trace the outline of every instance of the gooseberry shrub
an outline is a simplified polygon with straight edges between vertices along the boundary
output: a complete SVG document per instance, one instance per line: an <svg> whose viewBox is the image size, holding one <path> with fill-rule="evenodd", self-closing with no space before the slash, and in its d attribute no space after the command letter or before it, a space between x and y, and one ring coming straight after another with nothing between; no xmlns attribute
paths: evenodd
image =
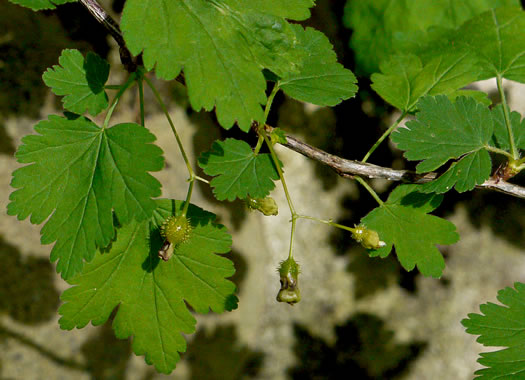
<svg viewBox="0 0 525 380"><path fill-rule="evenodd" d="M525 83L525 14L516 0L468 0L456 3L428 0L397 2L370 0L348 1L343 18L353 32L350 43L356 54L356 70L360 75L371 75L372 89L400 112L398 117L361 160L354 161L361 171L332 166L364 187L379 205L361 218L360 224L352 227L297 212L274 146L280 143L307 155L304 147L281 130L266 123L275 96L280 90L291 98L321 106L334 106L355 96L358 89L355 75L338 63L331 44L325 34L297 22L308 19L315 0L214 0L126 0L119 28L94 0L80 0L110 31L120 45L121 60L130 74L123 84L108 84L110 64L95 54L64 48L57 64L43 73L43 80L63 102L64 116L51 115L34 126L36 134L24 137L15 157L23 166L14 172L8 214L43 225L41 243L54 244L50 256L62 278L72 286L62 294L60 327L67 329L103 324L118 306L113 325L117 338L133 337L133 350L161 372L171 373L187 345L181 334L193 334L196 322L186 304L198 313L231 311L238 307L234 284L227 279L235 273L227 254L232 242L226 227L215 222L215 215L190 203L196 180L209 185L218 201L245 200L247 207L270 217L279 211L270 194L278 183L283 187L291 216L290 250L278 269L281 287L276 300L292 305L309 297L299 291L300 269L292 251L297 219L308 219L343 229L372 256L387 257L394 249L401 266L409 271L417 268L423 275L440 278L446 265L437 245L452 245L460 238L453 223L432 214L448 191L467 192L483 186L525 198L523 189L506 181L525 169L525 126L519 113L510 111L503 88L503 78ZM468 332L479 336L480 343L507 348L484 354L479 362L487 367L477 373L486 380L525 372L525 284L501 290L499 300L508 307L491 304L481 306L482 315L472 314L463 322ZM207 179L199 175L191 163L161 95L150 78L154 76L167 81L178 80L185 84L191 106L196 110L215 111L219 124L226 129L235 128L258 135L256 146L234 138L214 142L209 151L201 153L197 163ZM188 190L185 200L160 199L161 185L150 173L164 169L164 158L144 120L144 83L163 110L188 171ZM374 151L388 137L408 160L419 161L410 178L414 183L397 186L384 201L363 177L393 178L392 172L367 164ZM110 123L121 96L136 87L141 104L140 123ZM465 88L474 81L495 78L502 104L493 105L485 93ZM71 0L9 0L34 10L52 9ZM101 126L89 119L104 112L106 116ZM494 155L505 161L499 169L492 170ZM315 159L328 154L318 150Z"/></svg>

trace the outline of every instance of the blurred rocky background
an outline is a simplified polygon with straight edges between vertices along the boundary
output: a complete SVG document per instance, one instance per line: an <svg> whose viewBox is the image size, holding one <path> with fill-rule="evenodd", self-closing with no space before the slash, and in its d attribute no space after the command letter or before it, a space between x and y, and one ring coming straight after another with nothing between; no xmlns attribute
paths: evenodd
<svg viewBox="0 0 525 380"><path fill-rule="evenodd" d="M48 259L51 246L40 246L40 227L6 216L11 172L19 166L13 155L23 136L32 132L33 125L50 113L60 113L60 102L44 86L40 74L56 62L62 48L93 50L113 63L119 63L114 43L79 3L60 6L57 11L36 13L4 1L0 3L0 210L0 268L0 379L106 379L370 379L472 379L481 347L459 322L486 301L495 301L499 289L525 279L525 217L523 201L492 192L448 193L437 213L457 224L461 242L444 250L447 266L442 280L424 278L415 272L405 273L393 255L386 259L372 259L343 232L305 220L299 220L294 253L302 268L300 279L302 302L293 307L274 301L280 283L275 269L286 256L289 242L289 217L283 192L279 186L272 195L281 207L278 217L267 217L246 211L240 202L218 203L207 186L199 186L192 202L219 215L221 223L227 225L235 240L231 256L238 270L233 280L238 285L239 310L221 315L198 316L197 332L188 338L188 350L171 376L160 375L132 353L130 342L115 339L110 324L66 332L58 327L59 293L67 288ZM357 97L334 108L311 107L278 95L269 122L313 145L344 158L360 159L396 116L393 110L370 90L368 78L359 78L360 90ZM350 181L341 178L327 168L283 148L279 150L296 208L302 213L353 225L376 205L374 200ZM191 111L183 86L158 82L193 161L219 137L254 138L235 130L226 132L219 127L213 114ZM157 175L163 185L164 197L185 198L187 172L163 115L146 92L147 110L146 126L155 133L166 157L167 167ZM308 24L327 33L345 67L353 69L353 56L347 45L351 32L342 26L343 0L318 0ZM372 157L372 163L399 168L407 166L399 152L385 142ZM138 110L136 97L131 94L119 106L114 122L136 120ZM512 109L525 114L524 88L515 84L506 83ZM124 1L100 2L117 18ZM396 185L382 181L371 181L380 194ZM116 65L112 69L111 83L120 83L125 76ZM495 97L490 82L479 85Z"/></svg>

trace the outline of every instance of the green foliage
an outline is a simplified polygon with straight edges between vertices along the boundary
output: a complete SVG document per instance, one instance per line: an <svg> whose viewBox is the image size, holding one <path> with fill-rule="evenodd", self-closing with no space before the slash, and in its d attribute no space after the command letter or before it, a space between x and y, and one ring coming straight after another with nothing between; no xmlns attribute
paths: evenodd
<svg viewBox="0 0 525 380"><path fill-rule="evenodd" d="M454 224L438 217L427 214L439 206L442 200L442 196L417 193L417 185L400 185L392 192L386 202L369 213L361 221L367 228L377 231L381 240L387 244L383 247L375 250L369 250L370 256L387 257L394 245L399 262L408 272L416 266L424 276L441 277L445 265L444 259L436 247L436 244L449 245L458 241L459 237L455 230Z"/></svg>
<svg viewBox="0 0 525 380"><path fill-rule="evenodd" d="M525 36L521 32L525 27L525 14L520 8L510 6L487 11L475 17L456 30L431 29L424 41L402 49L402 53L383 58L380 63L381 74L372 74L372 88L389 103L406 112L414 111L417 102L422 96L444 94L454 98L458 89L476 80L498 76L522 82L525 82ZM393 33L399 38L403 34ZM463 92L463 95L471 94Z"/></svg>
<svg viewBox="0 0 525 380"><path fill-rule="evenodd" d="M456 34L455 42L466 45L473 57L478 57L482 72L479 79L485 79L498 76L525 83L525 33L525 12L519 7L505 7L488 11L465 23Z"/></svg>
<svg viewBox="0 0 525 380"><path fill-rule="evenodd" d="M166 111L190 176L186 201L152 200L160 194L160 183L149 173L163 168L162 151L153 144L155 138L145 127L131 123L108 126L114 107L109 110L102 128L80 114L87 112L94 116L109 108L105 85L109 75L109 64L91 52L84 58L78 50L64 50L57 65L44 72L43 80L63 101L66 117L51 116L34 127L38 135L25 137L15 157L24 166L14 172L8 214L42 224L42 244L55 243L50 255L62 277L74 286L63 293L60 324L63 329L103 324L115 312L113 327L118 338L133 337L133 350L163 373L171 373L187 344L181 335L195 332L195 320L188 308L200 313L236 309L235 285L226 279L234 274L233 263L218 254L229 252L232 241L224 226L213 224L216 216L190 204L196 176L177 132ZM416 171L427 172L449 165L441 176L426 185L403 185L396 188L384 203L361 178L356 178L380 203L354 228L296 213L272 145L288 143L285 132L276 129L256 146L255 153L247 142L233 139L218 141L198 160L218 200L246 199L248 205L268 215L277 215L277 204L268 195L281 176L292 218L292 240L298 218L310 219L351 231L372 257L386 258L394 247L401 266L409 271L417 267L424 276L441 277L445 262L435 245L455 243L459 238L452 223L429 214L443 201L441 194L454 187L461 192L470 190L490 177L492 166L489 150L510 157L506 167L514 174L525 168L525 161L514 148L525 149L525 125L518 113L507 113L506 102L490 110L486 94L463 88L475 80L495 77L501 94L501 78L525 82L525 16L517 0L398 0L348 1L344 20L353 30L351 45L356 49L356 62L362 72L381 71L372 75L372 88L385 100L402 111L402 115L368 152L363 162L408 113L418 112L415 119L393 133L392 140L409 160L420 160ZM356 76L340 64L326 35L293 22L307 19L315 0L126 0L121 27L126 44L133 55L142 54L137 70L117 92L113 106L133 82L149 84L163 109L167 110L146 71L154 69L157 77L170 80L183 73L193 109L216 110L219 123L228 130L236 123L247 133L254 122L265 123L277 89L298 100L324 106L333 106L356 95ZM480 306L484 315L470 315L463 323L482 343L509 347L501 351L484 354L479 362L490 367L478 373L484 378L509 377L525 370L524 284L516 284L516 289L501 290L499 298L507 307L491 304ZM294 304L301 299L298 284L299 268L290 250L289 259L281 262L278 301ZM34 10L51 9L70 0L10 0ZM369 375L379 376L395 367L399 357ZM374 352L366 351L354 361L363 369ZM267 81L275 82L274 91L267 97ZM144 120L144 98L140 92L140 112ZM263 141L272 154L259 153Z"/></svg>
<svg viewBox="0 0 525 380"><path fill-rule="evenodd" d="M514 288L508 287L499 291L497 299L504 305L489 303L480 306L481 314L469 314L468 319L464 319L462 323L470 334L479 335L477 341L485 346L500 347L507 347L503 350L481 353L479 363L487 368L476 371L477 379L487 380L498 379L515 379L522 378L525 371L525 283L515 283Z"/></svg>
<svg viewBox="0 0 525 380"><path fill-rule="evenodd" d="M116 125L110 128L101 128L86 118L68 119L50 115L48 120L41 121L34 128L39 135L25 136L16 154L18 162L30 165L17 169L13 174L12 186L17 189L10 196L11 202L8 206L8 215L17 215L21 221L29 216L32 223L39 224L49 218L41 231L43 244L56 243L51 253L51 261L58 260L57 270L66 280L82 270L84 260L91 261L97 247L106 247L114 237L112 209L122 225L134 219L141 221L151 217L155 204L151 198L160 195L160 183L147 172L161 170L163 166L162 150L151 143L156 139L146 128L130 123Z"/></svg>
<svg viewBox="0 0 525 380"><path fill-rule="evenodd" d="M299 25L293 25L300 49L305 49L305 57L298 72L289 72L278 81L278 85L286 94L295 99L323 106L334 106L347 99L354 96L357 90L356 79L353 73L338 63L336 55L328 39L323 33L311 28L304 29Z"/></svg>
<svg viewBox="0 0 525 380"><path fill-rule="evenodd" d="M270 136L271 143L275 145L276 143L285 144L287 143L286 133L281 129L279 128L274 128L271 133Z"/></svg>
<svg viewBox="0 0 525 380"><path fill-rule="evenodd" d="M420 110L416 119L407 123L406 128L400 128L392 134L392 140L399 149L406 151L404 155L408 160L424 160L415 167L418 173L433 171L438 168L449 160L462 157L464 155L473 154L485 148L492 136L493 130L492 116L489 109L470 98L461 97L454 103L444 96L425 97L417 104ZM478 162L486 164L488 159L483 158ZM485 168L480 168L481 172L485 172ZM490 158L488 162L490 172ZM461 174L468 176L468 172Z"/></svg>
<svg viewBox="0 0 525 380"><path fill-rule="evenodd" d="M232 201L237 198L244 199L248 196L255 198L265 198L275 186L274 181L280 178L269 154L255 154L252 150L249 144L243 141L229 138L223 141L215 141L210 151L203 153L199 159L199 166L203 169L205 173L211 176L216 176L212 179L211 184L215 197L219 200L227 200Z"/></svg>
<svg viewBox="0 0 525 380"><path fill-rule="evenodd" d="M64 302L59 312L62 316L59 322L63 329L81 328L91 322L95 325L103 324L118 305L118 310L113 325L117 337L123 339L133 336L133 350L138 355L145 355L147 363L154 365L159 372L170 373L179 359L179 352L185 352L186 343L181 335L195 332L195 320L186 305L186 301L197 313L207 313L210 309L216 312L235 309L237 302L234 284L224 278L234 275L233 263L229 260L214 253L228 253L231 245L231 238L225 227L214 223L215 215L190 204L187 215L194 227L191 239L177 248L172 258L166 262L160 261L156 254L163 243L159 230L162 222L169 216L182 211L183 201L159 200L152 219L140 222L132 221L118 230L117 237L107 253L97 253L93 261L86 265L82 273L68 281L74 286L64 292L61 298Z"/></svg>
<svg viewBox="0 0 525 380"><path fill-rule="evenodd" d="M494 124L494 134L491 139L490 144L498 148L505 150L510 150L509 137L505 122L505 118L502 105L500 104L492 109L492 117ZM510 112L510 123L513 134L515 146L521 149L525 149L525 120L521 120L521 115L517 112Z"/></svg>
<svg viewBox="0 0 525 380"><path fill-rule="evenodd" d="M488 97L487 93L482 91L465 89L460 89L446 96L453 102L455 102L457 98L462 96L465 97L470 97L477 101L477 102L487 106L492 106L492 101Z"/></svg>
<svg viewBox="0 0 525 380"><path fill-rule="evenodd" d="M477 185L482 183L489 178L491 171L491 158L486 150L478 150L476 152L466 155L458 161L452 163L447 171L435 180L420 186L418 190L427 193L433 192L438 193L444 193L454 187L458 192L463 192L472 190Z"/></svg>
<svg viewBox="0 0 525 380"><path fill-rule="evenodd" d="M403 54L395 55L380 64L381 72L372 75L372 87L383 99L403 111L408 112L414 111L420 98L426 95L437 95L441 94L452 95L460 88L476 80L480 76L476 58L471 55L468 51L456 49L450 49L445 52L438 52L434 55L430 55L423 60L415 54Z"/></svg>
<svg viewBox="0 0 525 380"><path fill-rule="evenodd" d="M285 18L303 18L308 15L308 9L313 3L309 0L295 1L296 8L283 6L279 0L249 2L234 0L207 1L201 0L182 1L178 0L164 0L160 2L149 0L128 0L123 11L121 26L128 48L135 55L143 51L144 66L149 70L155 66L157 76L166 79L174 79L183 67L190 101L194 109L212 110L215 105L219 123L229 129L236 121L243 131L248 131L252 120L260 121L264 118L261 105L266 102L266 82L261 71L264 67L280 77L298 70L297 63L301 61L301 50L292 48L297 44L297 37Z"/></svg>
<svg viewBox="0 0 525 380"><path fill-rule="evenodd" d="M51 88L55 95L64 96L63 101L64 108L70 111L78 114L82 114L87 110L91 115L95 116L108 107L108 97L104 90L104 86L109 76L109 63L94 53L89 52L85 59L78 50L67 49L62 51L59 61L60 66L56 65L46 71L43 75L43 79L46 85Z"/></svg>
<svg viewBox="0 0 525 380"><path fill-rule="evenodd" d="M55 9L56 5L59 5L71 2L75 2L78 0L8 0L12 3L29 8L35 11L49 9Z"/></svg>
<svg viewBox="0 0 525 380"><path fill-rule="evenodd" d="M344 20L346 25L354 30L350 43L356 54L356 60L360 71L370 74L377 71L380 63L394 53L402 51L406 53L430 44L434 40L436 31L440 29L455 29L474 16L490 9L508 5L519 5L519 0L465 0L453 2L446 0L402 0L398 1L382 0L361 0L357 1L349 0L345 8ZM482 45L488 36L479 30L478 41Z"/></svg>

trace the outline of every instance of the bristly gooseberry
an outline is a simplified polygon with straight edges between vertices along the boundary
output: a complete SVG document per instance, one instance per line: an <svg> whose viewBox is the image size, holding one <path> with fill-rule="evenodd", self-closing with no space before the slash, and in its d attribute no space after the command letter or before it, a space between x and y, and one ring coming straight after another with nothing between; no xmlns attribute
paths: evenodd
<svg viewBox="0 0 525 380"><path fill-rule="evenodd" d="M190 222L187 217L180 215L182 216L171 216L165 220L160 229L161 235L165 240L161 248L158 253L159 257L164 261L168 261L173 254L173 250L169 250L172 245L174 250L177 247L190 239L192 231L192 227Z"/></svg>
<svg viewBox="0 0 525 380"><path fill-rule="evenodd" d="M378 249L385 246L386 244L385 242L381 241L377 232L373 230L368 229L363 225L357 225L352 233L352 236L355 241L361 244L364 248L369 249Z"/></svg>
<svg viewBox="0 0 525 380"><path fill-rule="evenodd" d="M298 276L300 272L299 266L291 256L288 259L281 262L278 270L280 277L280 281L281 287L278 293L276 298L278 302L285 302L292 306L296 303L298 303L301 299L300 291L298 285Z"/></svg>
<svg viewBox="0 0 525 380"><path fill-rule="evenodd" d="M248 196L246 202L247 207L251 210L257 210L267 216L274 215L272 216L278 215L278 207L276 201L272 197L258 198L252 198Z"/></svg>

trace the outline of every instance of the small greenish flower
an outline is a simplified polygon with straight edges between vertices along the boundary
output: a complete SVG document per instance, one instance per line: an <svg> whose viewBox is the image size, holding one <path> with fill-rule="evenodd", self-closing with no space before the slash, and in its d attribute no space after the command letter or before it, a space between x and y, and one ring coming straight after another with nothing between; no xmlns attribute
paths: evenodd
<svg viewBox="0 0 525 380"><path fill-rule="evenodd" d="M373 230L368 229L363 225L358 225L360 226L355 226L355 230L352 232L352 236L355 241L361 244L364 248L369 249L378 249L385 246L387 244L383 241L381 241L377 232Z"/></svg>
<svg viewBox="0 0 525 380"><path fill-rule="evenodd" d="M282 130L279 128L274 128L270 135L270 138L272 145L275 145L276 143L285 144L287 143L287 140L286 135L283 130Z"/></svg>
<svg viewBox="0 0 525 380"><path fill-rule="evenodd" d="M267 216L274 215L278 215L278 207L275 201L272 197L260 198L252 198L248 196L246 202L247 207L251 210L257 210Z"/></svg>
<svg viewBox="0 0 525 380"><path fill-rule="evenodd" d="M299 302L301 299L300 291L298 285L298 276L300 272L299 266L291 256L286 260L281 262L278 270L280 277L280 281L281 287L276 298L278 302L285 302L293 306L294 304Z"/></svg>

